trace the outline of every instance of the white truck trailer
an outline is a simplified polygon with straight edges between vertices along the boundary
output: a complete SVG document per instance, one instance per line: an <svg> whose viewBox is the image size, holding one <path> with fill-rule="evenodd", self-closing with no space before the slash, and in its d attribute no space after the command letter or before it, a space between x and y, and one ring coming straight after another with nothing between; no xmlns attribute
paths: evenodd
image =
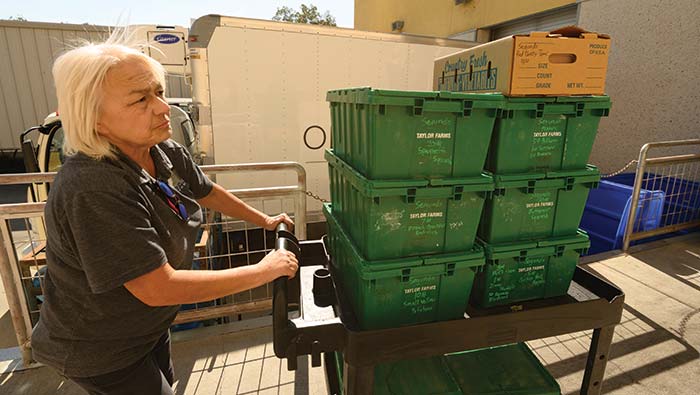
<svg viewBox="0 0 700 395"><path fill-rule="evenodd" d="M199 136L199 149L205 164L220 164L254 162L293 161L301 163L306 168L308 191L329 199L328 172L323 152L330 147L331 124L326 92L332 89L360 86L404 90L431 90L434 59L477 45L472 42L397 34L376 33L347 29L210 15L196 19L191 26L189 46L192 71L193 113ZM263 178L256 176L221 177L216 180L228 188L248 188L295 184L295 176L291 173L287 179L284 175ZM320 221L320 202L309 199L307 222Z"/></svg>

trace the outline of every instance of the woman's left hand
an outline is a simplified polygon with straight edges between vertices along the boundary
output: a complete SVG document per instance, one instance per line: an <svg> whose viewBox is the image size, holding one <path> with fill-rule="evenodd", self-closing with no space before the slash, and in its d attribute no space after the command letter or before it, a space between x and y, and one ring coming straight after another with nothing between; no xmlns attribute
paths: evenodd
<svg viewBox="0 0 700 395"><path fill-rule="evenodd" d="M280 223L284 223L288 226L290 230L293 229L294 225L293 221L291 219L286 213L283 213L272 217L268 216L266 217L265 222L264 228L273 232Z"/></svg>

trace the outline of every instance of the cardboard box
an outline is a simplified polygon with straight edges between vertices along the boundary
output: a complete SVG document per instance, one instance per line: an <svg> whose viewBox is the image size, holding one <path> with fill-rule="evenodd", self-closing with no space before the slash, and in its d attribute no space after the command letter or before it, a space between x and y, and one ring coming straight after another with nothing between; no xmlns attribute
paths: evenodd
<svg viewBox="0 0 700 395"><path fill-rule="evenodd" d="M609 49L611 40L608 35L588 32L573 25L550 32L533 32L527 35L517 35L504 38L459 52L455 54L436 59L434 69L433 90L468 92L499 92L511 96L527 96L534 95L543 96L594 95L604 94Z"/></svg>

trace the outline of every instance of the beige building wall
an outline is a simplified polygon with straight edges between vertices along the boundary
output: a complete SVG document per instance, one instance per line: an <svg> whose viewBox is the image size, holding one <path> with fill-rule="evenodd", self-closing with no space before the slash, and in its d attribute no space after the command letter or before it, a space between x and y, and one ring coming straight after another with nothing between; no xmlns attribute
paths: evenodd
<svg viewBox="0 0 700 395"><path fill-rule="evenodd" d="M463 32L474 29L497 24L524 16L575 3L575 0L468 0L462 4L456 5L454 0L355 0L354 28L358 30L386 32L392 32L392 22L398 20L404 20L404 27L402 32L440 37L446 37Z"/></svg>
<svg viewBox="0 0 700 395"><path fill-rule="evenodd" d="M700 61L700 41L697 36L700 17L700 3L695 0L666 0L662 2L633 0L589 0L581 2L579 10L579 24L587 29L610 34L612 38L606 89L612 100L613 106L609 117L602 119L590 162L599 166L603 172L610 172L618 169L629 161L638 157L639 150L645 142L693 138L700 138Z"/></svg>

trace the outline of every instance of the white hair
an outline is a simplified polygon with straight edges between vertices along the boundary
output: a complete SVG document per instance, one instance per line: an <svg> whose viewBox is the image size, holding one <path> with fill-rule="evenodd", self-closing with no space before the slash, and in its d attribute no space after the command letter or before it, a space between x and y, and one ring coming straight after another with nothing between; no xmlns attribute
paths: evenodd
<svg viewBox="0 0 700 395"><path fill-rule="evenodd" d="M52 71L55 83L59 114L65 135L63 150L67 156L80 152L96 159L115 158L114 148L109 141L97 132L96 127L101 107L105 77L109 70L127 59L141 59L150 69L158 81L165 87L165 72L163 66L155 60L141 52L145 44L136 41L134 35L125 28L118 28L111 33L107 40L101 43L85 42L81 45L69 50L55 60Z"/></svg>

